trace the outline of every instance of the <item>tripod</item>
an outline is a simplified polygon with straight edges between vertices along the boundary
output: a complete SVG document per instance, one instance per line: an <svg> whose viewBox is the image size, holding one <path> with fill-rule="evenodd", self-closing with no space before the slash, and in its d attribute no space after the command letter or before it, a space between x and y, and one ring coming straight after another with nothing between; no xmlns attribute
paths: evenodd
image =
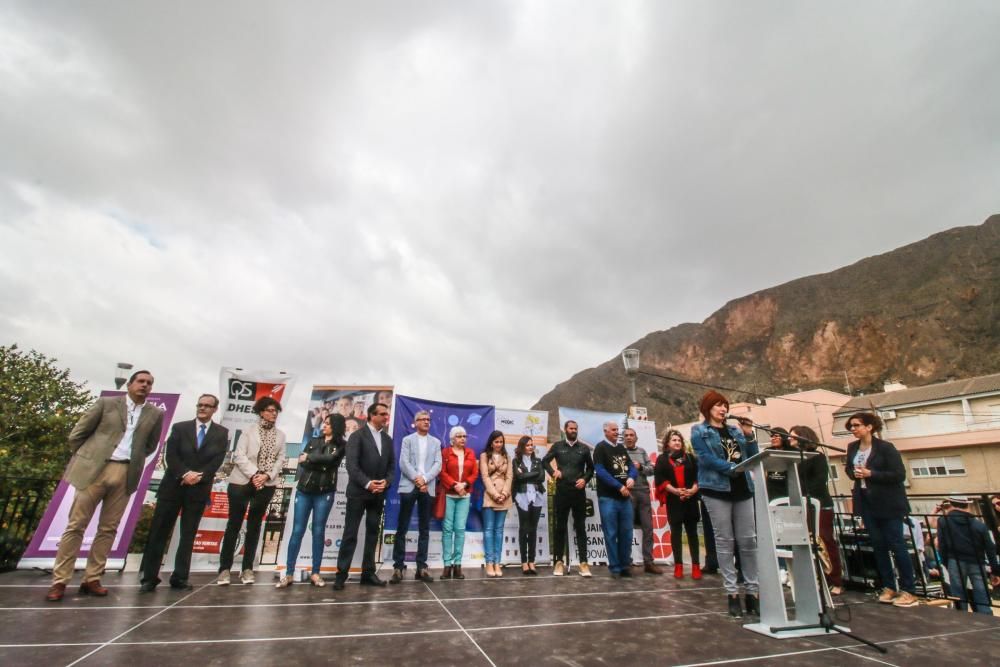
<svg viewBox="0 0 1000 667"><path fill-rule="evenodd" d="M826 579L820 554L818 529L810 532L809 546L812 558L814 571L817 575L820 589L818 618L816 623L808 624L797 624L793 626L770 626L770 632L775 633L814 629L821 629L828 633L834 631L849 637L882 653L887 653L887 649L836 625L832 614L833 606L832 597ZM813 445L827 449L843 452L845 450L795 435L799 443L799 461L792 471L798 476L798 470L806 463L805 445ZM750 425L754 428L773 434L780 431L756 424L746 418L732 417ZM808 511L813 509L810 488L806 486L803 494L807 508L806 519L808 524ZM819 510L813 510L818 512L815 519L819 520ZM798 486L802 487L800 480Z"/></svg>

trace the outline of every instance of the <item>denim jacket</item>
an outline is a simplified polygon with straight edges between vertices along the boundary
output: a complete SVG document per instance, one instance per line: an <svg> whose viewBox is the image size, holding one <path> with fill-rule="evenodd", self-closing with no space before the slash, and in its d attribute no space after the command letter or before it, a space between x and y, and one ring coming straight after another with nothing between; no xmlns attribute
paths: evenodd
<svg viewBox="0 0 1000 667"><path fill-rule="evenodd" d="M730 471L736 466L724 458L725 454L718 434L706 421L693 427L691 433L691 441L698 458L698 483L701 488L723 492L731 491L730 479L733 475ZM727 425L729 432L740 446L741 460L744 461L760 451L756 440L747 440L741 429ZM749 471L744 471L749 489L753 492L753 482Z"/></svg>

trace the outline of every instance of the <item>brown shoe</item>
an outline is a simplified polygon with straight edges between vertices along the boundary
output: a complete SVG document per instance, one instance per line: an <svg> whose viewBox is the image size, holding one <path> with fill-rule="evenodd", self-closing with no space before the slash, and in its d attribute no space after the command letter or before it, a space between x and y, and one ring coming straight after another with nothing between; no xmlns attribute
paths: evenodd
<svg viewBox="0 0 1000 667"><path fill-rule="evenodd" d="M101 597L108 596L108 589L102 586L99 580L90 580L92 581L83 582L80 587L78 592L82 595L91 595Z"/></svg>
<svg viewBox="0 0 1000 667"><path fill-rule="evenodd" d="M47 592L46 599L47 601L54 602L60 601L64 595L66 587L66 583L54 583Z"/></svg>
<svg viewBox="0 0 1000 667"><path fill-rule="evenodd" d="M884 588L878 597L878 602L886 604L892 604L894 599L897 595L896 591L889 588Z"/></svg>
<svg viewBox="0 0 1000 667"><path fill-rule="evenodd" d="M892 602L893 605L897 607L912 607L919 606L919 599L913 594L906 591L901 591Z"/></svg>
<svg viewBox="0 0 1000 667"><path fill-rule="evenodd" d="M663 575L663 570L658 566L654 563L646 563L644 566L644 572L650 574L659 575Z"/></svg>

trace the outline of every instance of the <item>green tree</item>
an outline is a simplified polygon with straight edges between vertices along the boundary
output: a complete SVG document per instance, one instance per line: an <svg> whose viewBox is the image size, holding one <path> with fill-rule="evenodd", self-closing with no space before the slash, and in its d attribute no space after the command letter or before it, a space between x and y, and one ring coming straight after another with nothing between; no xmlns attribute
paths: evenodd
<svg viewBox="0 0 1000 667"><path fill-rule="evenodd" d="M70 380L68 369L58 368L55 360L35 351L23 352L15 345L0 347L0 476L9 477L57 478L61 475L70 457L67 438L77 420L94 399L84 385Z"/></svg>

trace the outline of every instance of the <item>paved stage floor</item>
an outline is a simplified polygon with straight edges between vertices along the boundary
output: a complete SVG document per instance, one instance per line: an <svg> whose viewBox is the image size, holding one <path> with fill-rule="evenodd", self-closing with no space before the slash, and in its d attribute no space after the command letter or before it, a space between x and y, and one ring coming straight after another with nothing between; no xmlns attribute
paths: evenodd
<svg viewBox="0 0 1000 667"><path fill-rule="evenodd" d="M72 585L62 603L45 603L49 577L36 571L0 574L0 665L245 665L350 664L460 666L499 665L852 665L1000 665L1000 619L927 606L907 610L879 604L864 595L847 593L837 614L855 632L888 648L884 656L843 636L774 640L748 631L725 613L725 597L717 574L696 582L641 574L629 580L612 580L605 569L594 567L595 577L553 577L549 568L540 569L541 577L522 577L519 568L507 568L502 579L485 579L480 568L467 568L465 581L437 581L429 585L412 581L378 590L351 582L340 592L298 583L285 590L274 589L270 573L258 573L258 584L217 587L211 574L193 575L191 591L175 591L162 584L154 594L139 594L135 573L107 575L102 582L112 590L107 598L79 597Z"/></svg>

